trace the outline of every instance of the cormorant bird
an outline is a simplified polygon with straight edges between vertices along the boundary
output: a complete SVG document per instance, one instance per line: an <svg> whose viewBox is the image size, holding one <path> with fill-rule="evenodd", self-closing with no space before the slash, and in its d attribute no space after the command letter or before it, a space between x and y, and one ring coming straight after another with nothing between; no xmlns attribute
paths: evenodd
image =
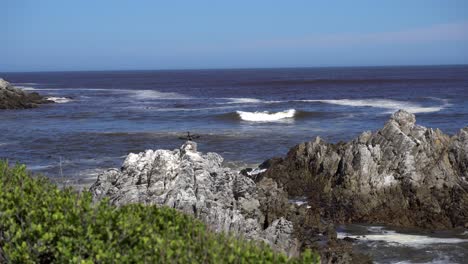
<svg viewBox="0 0 468 264"><path fill-rule="evenodd" d="M197 139L200 138L200 135L192 134L190 134L189 130L187 133L187 136L183 136L179 137L179 139L193 141L193 139Z"/></svg>

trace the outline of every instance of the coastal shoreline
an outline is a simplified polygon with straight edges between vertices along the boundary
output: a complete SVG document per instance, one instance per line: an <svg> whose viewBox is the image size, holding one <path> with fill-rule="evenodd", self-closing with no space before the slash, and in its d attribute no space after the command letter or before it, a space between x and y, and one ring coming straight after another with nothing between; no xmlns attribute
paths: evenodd
<svg viewBox="0 0 468 264"><path fill-rule="evenodd" d="M374 133L366 132L350 143L337 145L344 148L340 155L354 155L351 159L345 156L341 160L359 160L346 170L333 146L325 145L320 139L304 144L292 148L287 159L270 159L257 168L235 172L221 167L222 158L213 153L208 153L206 157L197 152L195 143L188 142L178 150L171 152L159 150L129 155L120 170L113 169L99 175L98 179L91 189L97 199L108 196L113 204L123 204L137 202L170 206L199 217L218 231L230 232L231 228L225 229L219 227L220 219L210 220L209 216L225 214L217 211L199 215L210 203L219 204L216 193L209 192L227 187L209 187L219 180L230 182L228 186L236 186L241 182L248 182L251 190L239 197L234 195L228 203L235 204L234 209L240 213L242 220L246 213L261 232L260 222L267 233L268 227L278 225L274 220L283 219L294 231L275 231L276 235L286 232L277 249L293 254L290 246L303 250L307 248L320 251L324 260L333 259L343 263L358 259L364 261L364 256L352 251L353 242L360 239L352 235L341 235L337 240L336 225L344 222L395 225L405 227L419 227L423 230L457 228L467 228L468 198L463 192L453 196L459 190L468 190L468 185L465 179L467 171L464 164L468 164L466 152L468 144L467 128L461 130L457 136L449 137L436 130L432 130L416 125L414 115L404 111L399 111L393 114L382 130ZM340 208L352 200L345 195L347 189L355 191L350 194L357 198L374 193L384 196L373 201L391 201L397 199L410 199L407 204L416 205L411 199L417 199L423 208L427 208L417 194L433 187L451 190L452 195L441 198L442 192L438 192L439 201L457 206L449 208L455 217L447 220L424 210L413 208L407 212L411 215L418 210L425 215L415 218L422 222L400 221L411 218L399 217L400 222L395 222L391 213L388 218L366 218L346 216ZM370 144L374 149L372 154L384 161L375 163L385 167L385 160L394 160L389 165L407 164L406 160L421 160L418 155L422 155L428 163L451 172L441 179L433 174L421 174L427 165L420 167L402 167L399 175L394 175L391 180L381 175L386 173L361 158L371 156L366 154L367 149L352 144ZM338 181L359 184L359 179L375 188L381 188L383 192L360 189L352 185L334 186L338 194L324 192L333 189L319 180L307 181L294 175L306 172L328 181L336 179L326 166L331 166L339 175ZM391 210L405 214L404 202L397 200L396 205L388 209L380 205L371 210L373 217L377 217ZM443 155L448 150L452 153L451 160L439 165L431 159L440 160L437 155ZM358 202L359 207L345 211L354 216L373 202ZM236 233L246 234L255 240L261 238L243 229L234 228ZM410 193L391 191L410 184ZM201 174L191 170L195 161L203 165L198 168ZM321 201L311 195L318 191L322 188ZM468 240L435 240L449 243L453 241L463 243ZM218 160L213 173L210 159ZM208 189L206 194L197 195L199 188ZM434 202L431 198L433 208L447 208ZM345 150L347 145L360 151ZM422 154L414 149L431 150ZM309 169L301 169L302 164L309 164ZM230 180L223 175L238 175ZM334 204L323 201L327 196ZM306 197L302 202L293 197ZM325 250L321 243L325 243L330 250ZM453 197L459 197L458 203L452 201ZM257 210L257 216L252 216L252 210ZM374 141L377 136L385 140ZM333 161L327 161L328 156L333 157ZM435 183L429 183L428 179L434 179ZM426 183L420 185L415 179ZM192 184L186 181L193 178ZM231 192L224 189L223 194ZM317 160L314 155L323 158ZM221 201L220 208L225 207ZM278 242L278 238L271 239ZM216 170L226 171L221 173Z"/></svg>

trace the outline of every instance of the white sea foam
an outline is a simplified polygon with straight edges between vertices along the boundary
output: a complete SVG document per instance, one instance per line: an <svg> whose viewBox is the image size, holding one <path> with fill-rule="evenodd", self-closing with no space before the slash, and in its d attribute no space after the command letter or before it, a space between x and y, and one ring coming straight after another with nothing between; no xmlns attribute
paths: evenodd
<svg viewBox="0 0 468 264"><path fill-rule="evenodd" d="M0 146L4 146L18 144L19 142L20 141L15 141L11 140L7 142L0 142Z"/></svg>
<svg viewBox="0 0 468 264"><path fill-rule="evenodd" d="M91 88L79 88L77 89L66 89L69 90L94 91L104 91L112 93L121 93L128 94L133 97L140 100L164 99L193 99L190 97L182 94L171 92L162 92L155 90L151 90L147 89L143 90L119 89L113 89Z"/></svg>
<svg viewBox="0 0 468 264"><path fill-rule="evenodd" d="M155 90L148 90L150 89L142 90L120 89L113 89L91 88L65 88L67 89L57 88L52 89L50 88L42 88L40 89L31 87L21 86L14 86L20 88L24 90L51 91L62 91L60 90L69 91L87 91L94 92L96 91L114 93L121 93L128 94L133 97L140 100L163 99L192 99L192 97L177 93L171 92L162 92Z"/></svg>
<svg viewBox="0 0 468 264"><path fill-rule="evenodd" d="M386 99L352 99L318 100L297 100L303 102L318 102L345 106L362 107L373 107L378 108L389 109L388 113L392 113L397 110L402 109L406 110L412 113L424 113L437 112L449 106L447 100L437 98L438 100L443 102L443 105L435 106L431 106L425 107L413 102L408 102Z"/></svg>
<svg viewBox="0 0 468 264"><path fill-rule="evenodd" d="M253 98L224 98L231 101L227 102L227 104L237 104L254 103L262 103L263 101L259 99Z"/></svg>
<svg viewBox="0 0 468 264"><path fill-rule="evenodd" d="M266 169L261 169L255 168L255 169L249 172L247 172L247 175L252 176L257 175L266 171Z"/></svg>
<svg viewBox="0 0 468 264"><path fill-rule="evenodd" d="M14 85L15 88L17 88L27 91L37 90L33 87L26 86L20 85Z"/></svg>
<svg viewBox="0 0 468 264"><path fill-rule="evenodd" d="M55 167L52 165L31 165L27 167L29 168L27 169L32 170L40 170Z"/></svg>
<svg viewBox="0 0 468 264"><path fill-rule="evenodd" d="M278 101L264 100L253 98L218 98L220 99L229 100L229 102L218 103L221 104L261 104L266 104L281 103L285 101Z"/></svg>
<svg viewBox="0 0 468 264"><path fill-rule="evenodd" d="M28 86L20 85L14 85L14 87L19 88L23 90L30 91L53 91L70 90L94 90L92 89L83 89L79 88L75 89L71 89L53 88L37 88ZM95 89L98 90L105 90L103 89Z"/></svg>
<svg viewBox="0 0 468 264"><path fill-rule="evenodd" d="M423 247L427 245L436 244L448 244L467 243L468 239L454 238L446 238L432 237L420 235L415 235L398 233L395 231L390 230L388 231L384 231L383 233L367 234L365 236L359 235L352 235L345 233L338 232L338 238L342 238L346 237L355 238L359 239L359 241L382 241L386 242L390 244L401 245L412 247Z"/></svg>
<svg viewBox="0 0 468 264"><path fill-rule="evenodd" d="M366 229L369 231L374 233L378 232L376 233L382 233L385 227L381 226L371 226Z"/></svg>
<svg viewBox="0 0 468 264"><path fill-rule="evenodd" d="M26 85L28 86L33 85L38 85L38 83L14 83L12 84L16 86L17 85Z"/></svg>
<svg viewBox="0 0 468 264"><path fill-rule="evenodd" d="M424 262L420 262L406 261L399 261L393 263L395 264L412 264L416 263L421 264L458 264L461 262L455 262L447 255L443 255L439 253L438 255L439 255L438 257L430 261ZM374 263L379 264L379 262L376 262ZM387 263L386 261L385 263Z"/></svg>
<svg viewBox="0 0 468 264"><path fill-rule="evenodd" d="M48 97L45 99L50 100L56 103L67 103L73 100L69 99L71 98L61 97Z"/></svg>
<svg viewBox="0 0 468 264"><path fill-rule="evenodd" d="M303 196L304 197L295 197L291 199L287 200L290 202L288 203L294 204L300 206L305 205L303 204L308 204L308 200L307 197Z"/></svg>
<svg viewBox="0 0 468 264"><path fill-rule="evenodd" d="M138 99L187 99L191 99L191 97L183 95L178 93L168 92L161 92L154 90L121 90L126 92L133 93L133 96Z"/></svg>
<svg viewBox="0 0 468 264"><path fill-rule="evenodd" d="M92 88L72 88L62 89L56 88L58 89L35 89L38 90L64 90L71 91L75 90L80 91L99 91L115 93L126 93L134 96L141 99L155 99L160 98L165 99L169 99L190 98L187 96L176 93L168 92L160 92L156 90L142 90L120 89L114 89Z"/></svg>
<svg viewBox="0 0 468 264"><path fill-rule="evenodd" d="M279 121L284 119L293 118L296 113L296 109L289 109L289 110L273 113L267 112L269 111L259 112L254 112L236 111L240 118L245 121L260 122L272 122Z"/></svg>
<svg viewBox="0 0 468 264"><path fill-rule="evenodd" d="M132 110L143 111L164 112L186 112L197 111L216 110L229 109L238 108L235 106L223 106L215 107L195 108L163 108L156 106L153 105L149 106L139 105L135 106L131 105L133 106L126 106L121 108L123 109L127 109Z"/></svg>

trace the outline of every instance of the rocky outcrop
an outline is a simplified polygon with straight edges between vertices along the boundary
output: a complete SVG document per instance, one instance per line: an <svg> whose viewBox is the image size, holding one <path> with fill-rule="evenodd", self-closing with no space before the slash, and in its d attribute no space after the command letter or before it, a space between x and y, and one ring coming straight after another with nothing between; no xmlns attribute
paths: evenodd
<svg viewBox="0 0 468 264"><path fill-rule="evenodd" d="M48 100L35 92L27 93L20 89L13 86L8 82L0 78L0 109L19 109L32 108L36 107L40 104L49 103L53 103L53 101Z"/></svg>
<svg viewBox="0 0 468 264"><path fill-rule="evenodd" d="M415 124L415 115L401 110L393 114L382 129L374 133L365 132L351 142L333 144L327 143L318 137L313 141L300 144L291 149L285 158L270 159L259 168L265 171L257 176L256 182L269 178L274 180L287 191L290 197L301 196L307 197L311 211L316 210L320 215L337 222L357 222L380 223L402 226L412 226L435 229L462 227L468 227L468 127L462 128L457 135L451 137L438 130L423 127Z"/></svg>
<svg viewBox="0 0 468 264"><path fill-rule="evenodd" d="M256 185L253 180L229 169L222 167L222 157L215 153L208 153L204 155L197 151L197 146L195 142L188 141L181 148L172 151L166 150L151 150L138 154L129 154L125 161L121 170L110 170L100 175L97 181L91 188L94 198L99 199L105 196L110 198L111 203L117 205L136 203L163 205L177 209L185 213L193 215L203 221L213 230L217 232L232 232L250 239L263 240L267 242L273 247L293 255L297 253L298 244L293 235L293 224L281 216L273 220L265 229L263 225L265 217L261 210Z"/></svg>
<svg viewBox="0 0 468 264"><path fill-rule="evenodd" d="M252 179L258 172L245 175L222 166L223 158L215 153L203 154L197 151L196 142L187 141L179 150L150 150L137 154L129 154L120 169L112 169L100 174L90 190L96 200L107 196L114 205L134 203L154 204L168 206L199 218L216 232L231 232L250 239L265 241L275 249L294 256L307 247L321 252L323 260L335 263L347 263L364 256L351 253L351 244L336 239L336 232L316 214L310 214L307 206L298 206L289 202L287 194L273 179L265 178L255 183Z"/></svg>

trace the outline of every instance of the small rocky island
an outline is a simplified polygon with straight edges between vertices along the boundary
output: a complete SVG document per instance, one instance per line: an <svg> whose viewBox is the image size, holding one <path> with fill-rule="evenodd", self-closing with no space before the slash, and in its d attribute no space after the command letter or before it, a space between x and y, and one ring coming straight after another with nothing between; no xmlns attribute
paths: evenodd
<svg viewBox="0 0 468 264"><path fill-rule="evenodd" d="M367 256L352 251L351 241L338 239L334 224L351 222L378 223L434 229L443 229L468 226L468 128L461 129L459 133L451 137L442 132L417 125L413 114L401 110L393 114L382 129L374 133L365 132L351 142L330 144L319 138L293 147L285 158L275 158L268 160L255 170L234 171L222 165L223 158L215 153L203 154L197 151L197 144L189 140L177 150L150 150L137 154L129 154L121 169L111 169L101 174L90 190L97 201L107 196L112 204L119 205L134 203L165 205L195 216L203 221L213 230L220 232L231 232L250 239L264 241L276 249L292 256L307 248L320 252L323 263L367 263L371 261ZM299 203L294 202L298 197L306 201Z"/></svg>
<svg viewBox="0 0 468 264"><path fill-rule="evenodd" d="M34 108L41 104L52 103L54 102L40 95L36 92L27 93L21 89L15 87L5 80L0 78L0 109L21 109Z"/></svg>

